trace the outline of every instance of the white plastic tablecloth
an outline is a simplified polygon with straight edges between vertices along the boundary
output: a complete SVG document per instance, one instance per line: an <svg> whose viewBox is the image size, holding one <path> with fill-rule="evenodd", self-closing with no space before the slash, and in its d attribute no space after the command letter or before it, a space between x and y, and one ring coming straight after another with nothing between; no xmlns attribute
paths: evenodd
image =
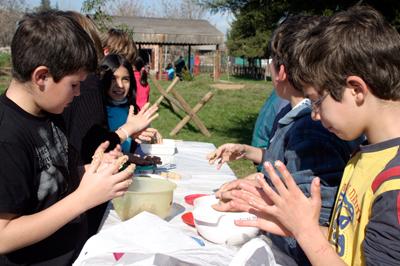
<svg viewBox="0 0 400 266"><path fill-rule="evenodd" d="M171 216L166 218L170 223L180 225L184 228L188 226L182 222L181 215L177 215L177 212L181 212L183 206L184 208L182 214L186 211L191 211L192 207L183 200L186 195L201 193L202 194L211 194L223 184L237 178L234 173L227 164L224 164L220 170L217 170L215 165L210 165L206 159L207 154L215 150L215 146L211 143L186 141L176 141L177 151L174 157L174 165L164 167L167 169L178 173L182 175L182 180L177 181L177 187L174 192L174 203L171 212ZM112 204L110 203L104 220L101 227L102 230L121 221L116 213L112 208Z"/></svg>
<svg viewBox="0 0 400 266"><path fill-rule="evenodd" d="M170 216L163 220L151 214L145 212L134 217L128 221L122 222L110 204L105 216L99 233L88 240L74 265L179 265L228 265L238 248L214 244L207 241L197 234L196 229L185 224L181 218L182 214L192 210L193 206L187 204L184 200L184 196L198 193L211 194L223 184L236 179L235 175L228 165L224 164L220 170L216 170L216 165L210 165L206 159L206 155L215 149L214 144L201 142L176 141L177 151L175 155L174 164L170 169L181 174L183 178L177 182L177 187L174 193L174 201Z"/></svg>

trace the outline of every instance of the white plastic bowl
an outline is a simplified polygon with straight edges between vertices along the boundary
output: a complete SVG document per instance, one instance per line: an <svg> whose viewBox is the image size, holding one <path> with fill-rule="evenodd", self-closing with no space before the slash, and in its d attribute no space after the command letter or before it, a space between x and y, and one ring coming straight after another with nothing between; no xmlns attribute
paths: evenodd
<svg viewBox="0 0 400 266"><path fill-rule="evenodd" d="M148 144L144 143L140 144L141 149L145 155L151 155L160 157L163 165L171 163L173 161L174 155L177 152L175 140L171 139L163 139L163 143L161 144Z"/></svg>
<svg viewBox="0 0 400 266"><path fill-rule="evenodd" d="M211 242L219 244L224 244L234 246L241 245L258 235L259 229L254 227L241 227L234 224L234 220L245 219L250 219L255 217L254 215L246 212L220 212L213 209L211 205L219 201L213 196L205 196L199 198L194 201L194 208L193 213L195 226L199 234L206 239Z"/></svg>
<svg viewBox="0 0 400 266"><path fill-rule="evenodd" d="M173 202L173 192L177 185L167 180L147 177L134 177L133 182L129 187L124 196L113 199L112 202L115 210L118 215L123 221L133 217L137 214L143 211L147 211L157 215L163 219L169 215L171 206Z"/></svg>
<svg viewBox="0 0 400 266"><path fill-rule="evenodd" d="M210 206L214 204L218 203L219 200L213 195L205 195L207 196L203 196L196 198L193 202L194 209L195 208L201 206Z"/></svg>
<svg viewBox="0 0 400 266"><path fill-rule="evenodd" d="M150 144L144 143L140 144L143 153L150 155L151 154L159 154L172 155L176 153L176 145L175 140L171 139L163 139L163 143L161 144Z"/></svg>

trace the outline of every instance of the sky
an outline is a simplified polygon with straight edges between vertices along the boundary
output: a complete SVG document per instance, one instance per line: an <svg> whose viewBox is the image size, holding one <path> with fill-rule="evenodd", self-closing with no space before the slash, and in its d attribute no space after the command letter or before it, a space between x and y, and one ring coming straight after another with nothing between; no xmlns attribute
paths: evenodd
<svg viewBox="0 0 400 266"><path fill-rule="evenodd" d="M226 35L227 32L230 27L230 25L229 25L232 20L232 16L228 14L223 14L219 13L214 15L210 15L210 17L209 22ZM81 11L81 7L83 0L51 0L51 4L53 8L54 6L55 8L57 2L58 4L59 9L64 10L70 10ZM34 7L39 5L41 1L39 0L26 0L26 2L29 6L30 7ZM153 2L153 4L158 2L155 0L145 0L144 3L151 5Z"/></svg>

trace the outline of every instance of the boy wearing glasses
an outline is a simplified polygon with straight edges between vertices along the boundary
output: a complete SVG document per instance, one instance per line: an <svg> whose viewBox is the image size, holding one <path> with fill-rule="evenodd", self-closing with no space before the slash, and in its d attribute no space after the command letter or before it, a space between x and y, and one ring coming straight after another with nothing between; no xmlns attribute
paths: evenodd
<svg viewBox="0 0 400 266"><path fill-rule="evenodd" d="M398 265L400 250L400 125L398 121L400 114L400 34L373 8L359 6L336 14L325 24L312 30L299 55L299 72L294 75L303 85L306 96L315 101L317 107L312 113L313 118L321 121L324 126L343 140L353 140L365 133L369 145L361 146L359 152L353 156L346 166L339 189L328 233L321 229L317 221L321 203L321 179L315 178L311 184L311 199L303 195L288 170L282 162L275 162L277 173L270 162L264 165L276 190L274 190L262 179L256 178L262 191L256 191L250 188L245 191L235 191L235 199L230 203L238 209L250 211L256 214L258 218L252 221L237 221L238 225L258 227L275 234L294 236L313 265Z"/></svg>
<svg viewBox="0 0 400 266"><path fill-rule="evenodd" d="M276 118L277 128L271 140L270 145L266 150L242 144L225 144L221 146L208 157L216 156L209 162L213 163L219 159L218 168L225 162L236 159L243 158L249 159L258 164L265 162L283 161L294 176L295 181L305 195L309 196L311 180L316 176L320 177L323 192L322 209L319 218L319 223L326 226L329 221L337 190L344 168L352 153L359 143L355 142L347 142L340 139L323 127L319 121L314 121L310 115L312 111L317 109L320 101L312 103L305 97L300 87L294 85L291 75L296 62L293 55L299 39L319 23L324 18L301 16L290 16L275 31L271 41L271 52L272 60L271 69L272 79L278 96L291 102L280 112L286 114L282 117L279 113ZM303 265L307 263L303 254L298 248L294 239L271 235L271 239L275 245L296 260L299 264ZM238 180L221 188L217 195L225 199L230 199L230 188L234 188L242 181ZM217 205L218 210L231 210L230 205ZM268 183L269 181L269 174L264 172Z"/></svg>

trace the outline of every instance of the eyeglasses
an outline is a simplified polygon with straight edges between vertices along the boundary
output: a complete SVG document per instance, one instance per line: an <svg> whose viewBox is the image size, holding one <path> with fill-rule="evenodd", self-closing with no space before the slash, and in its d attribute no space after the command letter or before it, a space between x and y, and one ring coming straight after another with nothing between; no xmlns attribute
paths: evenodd
<svg viewBox="0 0 400 266"><path fill-rule="evenodd" d="M310 99L311 103L311 107L313 112L318 112L321 105L323 101L329 94L330 93L327 93L317 99L316 101L311 101Z"/></svg>
<svg viewBox="0 0 400 266"><path fill-rule="evenodd" d="M278 26L279 26L285 22L288 18L290 16L288 11L285 11L283 16L278 20L277 25Z"/></svg>

